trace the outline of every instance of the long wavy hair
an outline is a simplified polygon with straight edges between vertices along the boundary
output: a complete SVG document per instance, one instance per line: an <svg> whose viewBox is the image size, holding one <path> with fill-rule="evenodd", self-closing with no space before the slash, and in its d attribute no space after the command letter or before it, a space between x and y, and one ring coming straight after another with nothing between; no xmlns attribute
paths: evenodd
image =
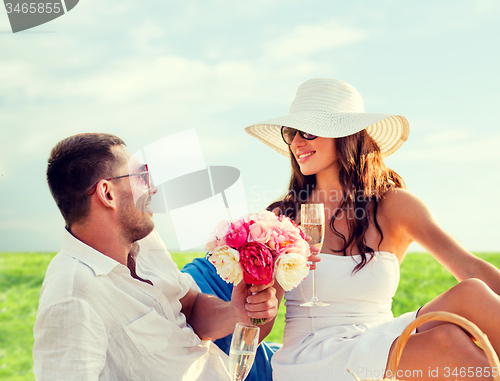
<svg viewBox="0 0 500 381"><path fill-rule="evenodd" d="M357 248L361 256L361 261L355 266L353 273L357 272L373 258L374 252L373 248L367 246L365 236L371 220L372 220L381 238L378 245L382 242L384 236L377 219L377 213L379 201L390 188L406 188L404 181L396 172L385 166L380 149L377 144L366 131L366 129L352 135L335 139L337 154L340 167L339 179L342 189L342 198L338 208L330 220L329 225L334 234L341 238L344 246L339 250L332 250L347 256L347 249L353 245ZM316 185L316 175L303 175L293 154L291 154L292 173L288 191L284 198L269 205L267 209L271 211L279 207L279 213L295 219L299 212L302 204L308 202ZM347 210L354 210L354 218L348 218L348 237L338 231L335 226L336 219Z"/></svg>

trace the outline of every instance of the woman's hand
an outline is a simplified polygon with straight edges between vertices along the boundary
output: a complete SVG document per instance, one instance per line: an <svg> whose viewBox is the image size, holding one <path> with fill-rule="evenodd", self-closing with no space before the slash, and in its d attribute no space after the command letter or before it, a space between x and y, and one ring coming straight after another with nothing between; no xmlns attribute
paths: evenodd
<svg viewBox="0 0 500 381"><path fill-rule="evenodd" d="M320 258L319 253L320 249L314 246L310 246L310 254L307 261L312 262L309 266L310 270L313 270L317 268L316 263L321 261L321 256ZM310 241L311 237L307 235L306 234L305 239L306 241Z"/></svg>
<svg viewBox="0 0 500 381"><path fill-rule="evenodd" d="M310 270L313 270L317 268L316 263L321 261L321 256L320 258L319 253L320 249L316 248L318 247L310 246L311 255L308 257L308 261L312 262L310 265Z"/></svg>

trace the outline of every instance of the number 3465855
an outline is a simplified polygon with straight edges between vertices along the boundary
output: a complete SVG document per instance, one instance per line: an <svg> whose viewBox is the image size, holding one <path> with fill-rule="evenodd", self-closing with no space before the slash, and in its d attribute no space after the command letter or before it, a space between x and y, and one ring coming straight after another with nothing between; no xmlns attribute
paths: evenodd
<svg viewBox="0 0 500 381"><path fill-rule="evenodd" d="M14 4L10 3L6 3L7 13L21 13L25 14L30 13L34 14L35 13L55 13L57 14L61 12L60 3L20 3Z"/></svg>

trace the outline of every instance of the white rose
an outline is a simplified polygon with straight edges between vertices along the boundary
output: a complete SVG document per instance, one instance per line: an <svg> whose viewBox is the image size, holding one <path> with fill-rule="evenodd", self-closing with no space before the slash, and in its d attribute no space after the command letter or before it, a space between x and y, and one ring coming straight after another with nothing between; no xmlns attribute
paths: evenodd
<svg viewBox="0 0 500 381"><path fill-rule="evenodd" d="M249 215L249 220L260 221L274 222L277 221L277 216L272 212L265 210L252 214Z"/></svg>
<svg viewBox="0 0 500 381"><path fill-rule="evenodd" d="M302 255L307 261L308 256L309 258L310 252L310 248L307 242L300 238L299 239L293 242L286 246L285 247L283 251L286 253L293 253Z"/></svg>
<svg viewBox="0 0 500 381"><path fill-rule="evenodd" d="M276 279L285 291L289 291L300 284L300 282L309 274L309 267L306 258L300 254L294 253L286 253L281 255L277 258L275 272Z"/></svg>
<svg viewBox="0 0 500 381"><path fill-rule="evenodd" d="M223 245L215 249L209 260L213 263L216 268L217 272L222 279L228 283L234 283L236 286L243 278L243 271L240 262L240 256L238 251L226 245Z"/></svg>

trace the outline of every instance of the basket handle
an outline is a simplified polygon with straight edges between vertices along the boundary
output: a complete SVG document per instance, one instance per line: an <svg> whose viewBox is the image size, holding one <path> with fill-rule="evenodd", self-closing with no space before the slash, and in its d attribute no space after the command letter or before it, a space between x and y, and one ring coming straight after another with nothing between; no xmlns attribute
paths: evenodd
<svg viewBox="0 0 500 381"><path fill-rule="evenodd" d="M491 367L496 367L498 371L497 373L500 372L500 363L497 355L490 343L486 335L472 322L458 315L452 313L441 311L427 313L417 318L407 326L395 343L393 350L389 359L387 368L391 375L396 375L397 369L403 349L413 330L420 325L429 321L436 320L449 322L455 324L468 331L481 345L485 353ZM500 381L500 374L493 379L496 381Z"/></svg>

